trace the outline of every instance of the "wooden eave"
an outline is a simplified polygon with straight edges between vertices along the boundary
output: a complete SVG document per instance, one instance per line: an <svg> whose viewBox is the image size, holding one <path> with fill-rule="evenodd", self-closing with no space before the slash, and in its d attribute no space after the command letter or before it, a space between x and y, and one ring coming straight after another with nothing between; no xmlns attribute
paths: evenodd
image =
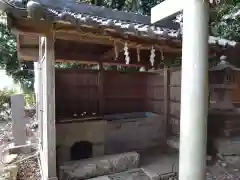
<svg viewBox="0 0 240 180"><path fill-rule="evenodd" d="M153 44L158 52L162 51L165 54L172 54L172 56L181 56L182 49L180 40L159 40L147 38L141 38L131 35L124 35L114 32L107 32L101 29L97 29L87 27L83 27L76 29L76 27L70 24L58 22L53 25L44 21L40 21L36 22L31 19L11 19L11 28L17 36L19 57L21 60L30 61L38 61L38 50L39 52L38 44L39 36L47 34L51 31L55 31L55 38L61 40L76 42L77 41L87 43L103 45L109 45L113 48L109 50L109 54L114 53L114 39L124 42L127 41L130 49L135 49L138 47L142 50L150 50ZM95 60L82 58L84 59L70 59L68 57L56 59L59 62L66 61L70 61L95 62ZM218 46L212 46L209 51L210 55L214 56L216 52L221 52L224 50ZM104 60L108 63L112 62L108 59L109 60ZM122 44L118 45L124 48Z"/></svg>
<svg viewBox="0 0 240 180"><path fill-rule="evenodd" d="M35 20L28 18L26 9L17 9L2 2L0 2L0 7L6 11L8 15L8 23L10 27L17 35L19 57L22 60L36 61L38 58L38 42L39 36L43 36L54 31L56 42L63 40L69 44L74 44L75 46L78 41L80 49L81 47L80 43L85 43L102 46L111 46L101 57L97 57L97 61L106 62L113 61L114 51L114 43L120 49L120 53L122 53L124 43L127 42L129 49L132 50L140 49L140 52L148 50L150 55L150 49L154 46L157 56L154 58L159 60L162 59L162 55L171 57L172 56L181 56L182 47L181 46L181 38L178 37L178 31L171 29L163 29L151 25L149 16L144 16L127 12L116 11L111 9L94 6L70 1L65 5L66 1L60 1L61 3L57 4L52 1L44 0L43 1L45 7L50 7L53 9L45 8L46 13L45 20ZM225 43L225 47L220 45L218 42L220 42L218 38L212 38L211 44L209 47L209 52L210 56L213 56L226 53L228 51L230 42ZM70 61L74 60L78 61L95 62L96 60L81 56L72 56L70 59L66 51L66 56L58 58L59 51L63 53L64 49L55 49L56 61ZM55 9L59 9L66 6L71 11L67 13L61 10L48 14ZM124 26L118 26L117 24L113 24L112 19L119 23L124 25L127 24L127 28ZM84 21L84 15L91 16L90 20ZM73 16L70 12L79 13L80 13L80 18L77 16ZM172 24L168 22L167 25L171 28L176 28L172 22ZM137 24L136 28L131 26L133 26ZM141 27L144 27L143 33ZM77 55L80 53L74 52Z"/></svg>

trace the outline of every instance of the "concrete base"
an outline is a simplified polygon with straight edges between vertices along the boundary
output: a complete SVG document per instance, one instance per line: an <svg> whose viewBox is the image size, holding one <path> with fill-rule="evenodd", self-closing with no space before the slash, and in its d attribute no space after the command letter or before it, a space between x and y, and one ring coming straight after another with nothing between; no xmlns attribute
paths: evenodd
<svg viewBox="0 0 240 180"><path fill-rule="evenodd" d="M215 147L216 145L217 150L220 154L227 155L240 155L240 137L238 138L219 138L215 140Z"/></svg>
<svg viewBox="0 0 240 180"><path fill-rule="evenodd" d="M109 115L105 117L104 116L105 120L96 120L80 122L74 122L74 118L72 123L60 124L56 124L56 134L58 163L61 165L65 162L70 160L71 148L76 142L87 141L92 144L93 154L93 158L101 156L105 154L113 154L126 152L133 151L137 151L143 149L162 146L163 148L166 143L166 138L164 128L164 117L156 114L150 113L129 113L130 114Z"/></svg>
<svg viewBox="0 0 240 180"><path fill-rule="evenodd" d="M90 179L91 180L117 180L121 179L128 180L128 179L135 180L151 180L151 178L146 175L142 170L138 168L139 169L135 169L119 173L113 174L114 175L104 176L98 177Z"/></svg>

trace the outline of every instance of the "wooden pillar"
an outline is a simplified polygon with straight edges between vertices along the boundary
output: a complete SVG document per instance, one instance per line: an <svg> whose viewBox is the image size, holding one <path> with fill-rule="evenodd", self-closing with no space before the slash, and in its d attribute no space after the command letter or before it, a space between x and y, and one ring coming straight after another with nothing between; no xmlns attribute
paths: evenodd
<svg viewBox="0 0 240 180"><path fill-rule="evenodd" d="M167 137L168 133L168 125L169 109L170 93L170 78L169 74L170 76L169 70L167 65L164 65L164 114L165 126L165 130L166 132L165 133Z"/></svg>
<svg viewBox="0 0 240 180"><path fill-rule="evenodd" d="M41 119L42 127L42 142L41 157L41 161L43 173L43 180L57 180L56 173L56 150L55 117L55 66L54 43L54 38L53 34L49 34L45 37L40 37L40 56L39 63L41 67L42 92L40 101L42 105L42 115Z"/></svg>
<svg viewBox="0 0 240 180"><path fill-rule="evenodd" d="M42 121L42 88L42 76L41 69L42 71L40 60L38 62L34 62L34 70L35 78L34 87L36 99L36 117L39 125L38 132L40 144L42 145L42 140L43 142L42 136L43 132ZM39 57L41 57L41 53L39 50Z"/></svg>
<svg viewBox="0 0 240 180"><path fill-rule="evenodd" d="M102 117L104 114L104 104L103 89L104 74L103 63L101 62L99 63L99 67L98 82L98 90L99 104L98 102L99 108L98 106L99 110L98 108L99 112L99 113Z"/></svg>

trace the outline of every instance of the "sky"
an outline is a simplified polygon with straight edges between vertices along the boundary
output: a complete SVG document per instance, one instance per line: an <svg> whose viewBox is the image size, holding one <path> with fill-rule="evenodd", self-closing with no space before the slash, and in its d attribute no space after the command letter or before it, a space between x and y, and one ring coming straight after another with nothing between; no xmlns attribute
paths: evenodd
<svg viewBox="0 0 240 180"><path fill-rule="evenodd" d="M6 88L11 89L20 90L20 85L14 83L11 77L7 76L4 70L0 70L0 89Z"/></svg>

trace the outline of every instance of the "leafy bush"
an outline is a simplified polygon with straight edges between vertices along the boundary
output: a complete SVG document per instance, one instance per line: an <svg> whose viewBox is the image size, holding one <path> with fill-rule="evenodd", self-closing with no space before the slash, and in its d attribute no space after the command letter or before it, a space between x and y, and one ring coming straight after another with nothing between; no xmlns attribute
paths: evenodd
<svg viewBox="0 0 240 180"><path fill-rule="evenodd" d="M35 93L34 92L30 92L25 94L24 93L25 105L27 108L34 108L36 102Z"/></svg>
<svg viewBox="0 0 240 180"><path fill-rule="evenodd" d="M0 91L0 121L7 121L11 119L10 101L10 95L14 93L16 93L12 90L7 89L3 89L1 90Z"/></svg>

